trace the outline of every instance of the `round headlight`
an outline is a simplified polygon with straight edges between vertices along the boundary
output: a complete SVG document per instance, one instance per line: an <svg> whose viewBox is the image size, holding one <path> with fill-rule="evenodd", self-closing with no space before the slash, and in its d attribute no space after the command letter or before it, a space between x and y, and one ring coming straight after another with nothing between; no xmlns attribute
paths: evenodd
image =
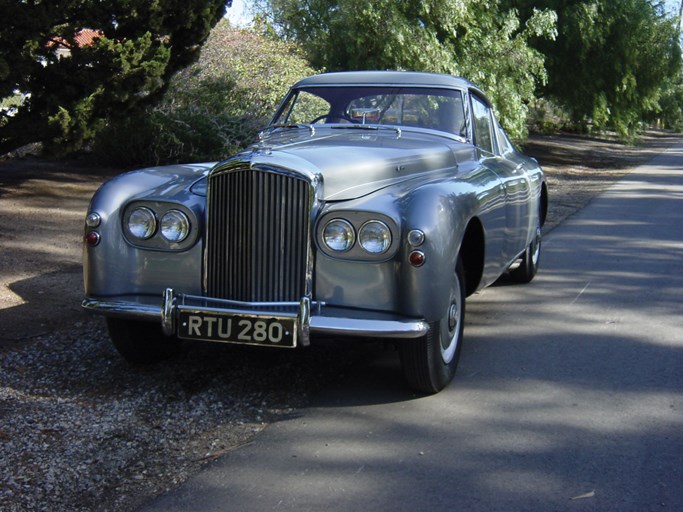
<svg viewBox="0 0 683 512"><path fill-rule="evenodd" d="M391 232L387 225L379 221L368 221L360 228L359 235L359 241L362 248L369 253L374 254L380 254L386 252L389 248L392 241Z"/></svg>
<svg viewBox="0 0 683 512"><path fill-rule="evenodd" d="M353 245L355 241L355 232L352 226L349 222L342 219L333 219L326 224L323 231L323 239L328 248L334 251L341 252L348 251Z"/></svg>
<svg viewBox="0 0 683 512"><path fill-rule="evenodd" d="M179 243L186 239L190 230L190 225L189 220L185 214L178 210L170 210L164 214L160 222L160 231L163 237L170 242Z"/></svg>
<svg viewBox="0 0 683 512"><path fill-rule="evenodd" d="M128 217L127 228L131 235L139 239L146 240L153 236L156 231L157 223L155 215L151 210L145 207L138 207L133 210Z"/></svg>

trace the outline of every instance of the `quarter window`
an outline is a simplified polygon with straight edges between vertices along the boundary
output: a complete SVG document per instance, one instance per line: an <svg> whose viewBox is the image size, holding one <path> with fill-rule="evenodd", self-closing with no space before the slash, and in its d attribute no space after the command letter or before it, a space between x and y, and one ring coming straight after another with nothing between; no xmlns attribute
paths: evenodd
<svg viewBox="0 0 683 512"><path fill-rule="evenodd" d="M500 149L500 153L503 155L514 151L514 148L502 127L500 125L497 119L495 121L496 130L498 137L498 146Z"/></svg>
<svg viewBox="0 0 683 512"><path fill-rule="evenodd" d="M284 124L295 124L308 123L315 119L324 118L330 113L330 105L327 101L316 95L301 91L291 97L291 101L284 108L284 114L278 122Z"/></svg>
<svg viewBox="0 0 683 512"><path fill-rule="evenodd" d="M476 145L481 149L485 151L493 154L494 152L491 117L489 108L478 98L472 95L472 103L474 123L475 141Z"/></svg>

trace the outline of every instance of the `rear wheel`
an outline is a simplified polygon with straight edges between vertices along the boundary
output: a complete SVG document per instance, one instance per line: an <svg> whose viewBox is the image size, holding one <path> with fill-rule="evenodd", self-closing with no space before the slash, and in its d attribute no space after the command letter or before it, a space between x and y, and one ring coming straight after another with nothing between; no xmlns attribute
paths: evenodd
<svg viewBox="0 0 683 512"><path fill-rule="evenodd" d="M106 321L110 337L114 346L123 358L132 363L143 364L151 364L168 358L178 352L180 343L176 337L165 336L162 331L161 326L156 323L115 318L107 318Z"/></svg>
<svg viewBox="0 0 683 512"><path fill-rule="evenodd" d="M401 363L405 377L410 386L417 390L427 393L436 393L445 387L452 379L455 373L460 356L463 333L465 310L465 290L464 271L462 262L459 258L456 268L450 278L449 304L446 311L440 320L430 324L430 329L426 336L418 340L405 341L400 346Z"/></svg>
<svg viewBox="0 0 683 512"><path fill-rule="evenodd" d="M538 271L541 252L541 227L537 225L535 236L530 244L522 255L522 259L520 265L509 272L511 280L517 283L528 283L533 279Z"/></svg>

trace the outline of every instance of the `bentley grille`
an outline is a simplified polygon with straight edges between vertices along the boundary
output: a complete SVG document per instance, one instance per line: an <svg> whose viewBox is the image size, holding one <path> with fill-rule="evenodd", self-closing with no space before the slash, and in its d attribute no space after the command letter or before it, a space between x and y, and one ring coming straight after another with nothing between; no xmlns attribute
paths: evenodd
<svg viewBox="0 0 683 512"><path fill-rule="evenodd" d="M209 297L249 302L264 302L299 301L306 293L311 217L311 184L298 176L275 172L241 167L218 172L209 176L208 195L206 274L206 292Z"/></svg>

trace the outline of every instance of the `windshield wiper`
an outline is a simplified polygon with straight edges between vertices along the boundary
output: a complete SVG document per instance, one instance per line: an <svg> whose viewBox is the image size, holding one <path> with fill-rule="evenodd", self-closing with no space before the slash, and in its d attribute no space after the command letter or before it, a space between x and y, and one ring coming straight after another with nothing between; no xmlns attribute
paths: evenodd
<svg viewBox="0 0 683 512"><path fill-rule="evenodd" d="M258 134L260 138L264 135L272 132L278 129L308 129L311 135L315 135L315 128L310 124L299 123L297 124L278 124L272 125L267 127Z"/></svg>

